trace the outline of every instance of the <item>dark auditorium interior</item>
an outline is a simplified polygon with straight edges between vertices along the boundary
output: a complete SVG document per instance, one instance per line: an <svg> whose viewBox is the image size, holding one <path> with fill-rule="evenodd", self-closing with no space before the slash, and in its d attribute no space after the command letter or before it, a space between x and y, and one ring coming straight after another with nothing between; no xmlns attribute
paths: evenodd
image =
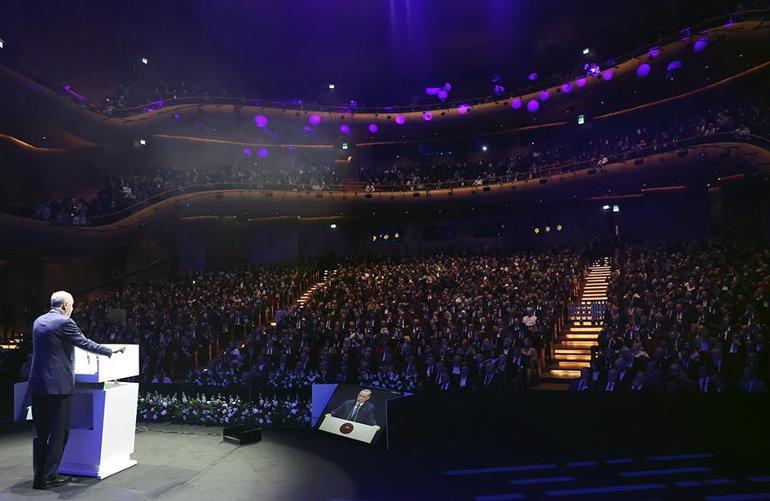
<svg viewBox="0 0 770 501"><path fill-rule="evenodd" d="M770 500L770 4L764 0L618 1L511 0L227 1L182 0L117 2L4 0L0 13L0 499L299 500ZM62 336L75 394L41 394L36 385L48 339L40 319L53 313L98 344L131 348L108 357ZM42 397L71 402L62 434L45 431ZM40 451L63 458L51 476L37 472ZM56 303L57 290L69 292L75 303Z"/></svg>

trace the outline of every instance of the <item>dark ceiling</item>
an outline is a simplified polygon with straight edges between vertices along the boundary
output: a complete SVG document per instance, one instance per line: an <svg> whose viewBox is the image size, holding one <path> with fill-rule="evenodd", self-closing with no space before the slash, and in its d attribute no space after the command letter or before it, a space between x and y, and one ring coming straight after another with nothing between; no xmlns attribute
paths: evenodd
<svg viewBox="0 0 770 501"><path fill-rule="evenodd" d="M180 0L115 2L28 0L4 0L0 20L0 38L7 44L4 50L25 65L96 96L118 82L137 78L200 81L223 85L247 95L267 99L303 99L309 102L347 102L351 98L368 105L424 103L436 100L423 92L427 86L453 83L451 98L491 94L495 76L508 90L525 85L529 72L538 72L542 77L571 70L585 62L580 50L590 46L597 61L619 55L691 24L736 10L738 2L726 0L624 2L615 0L519 0L337 0L329 3L316 0L220 0ZM147 67L139 63L141 56L151 59ZM327 85L333 82L336 87L332 94Z"/></svg>

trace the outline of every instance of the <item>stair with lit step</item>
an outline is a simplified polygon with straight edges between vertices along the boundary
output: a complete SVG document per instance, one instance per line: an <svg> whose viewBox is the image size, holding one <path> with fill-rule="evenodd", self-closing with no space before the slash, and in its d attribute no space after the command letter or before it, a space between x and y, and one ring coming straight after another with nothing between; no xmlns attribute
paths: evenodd
<svg viewBox="0 0 770 501"><path fill-rule="evenodd" d="M537 388L552 390L567 390L570 380L579 377L580 369L590 366L592 347L596 346L598 336L602 329L603 320L584 315L575 315L570 317L567 323L560 334L553 350L553 362L544 372L541 377L542 384ZM607 301L607 294L608 282L611 272L608 257L596 262L589 268L589 272L583 284L579 304L590 308L592 303Z"/></svg>
<svg viewBox="0 0 770 501"><path fill-rule="evenodd" d="M332 271L326 269L323 273L323 280L313 285L298 298L296 302L297 306L301 306L305 304L310 298L315 291L324 285L331 275L336 274L336 270Z"/></svg>

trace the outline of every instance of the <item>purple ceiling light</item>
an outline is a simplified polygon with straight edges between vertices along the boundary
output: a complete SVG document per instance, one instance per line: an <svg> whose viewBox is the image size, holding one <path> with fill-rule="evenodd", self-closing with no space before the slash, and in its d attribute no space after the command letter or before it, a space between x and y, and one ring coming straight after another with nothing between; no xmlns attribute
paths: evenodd
<svg viewBox="0 0 770 501"><path fill-rule="evenodd" d="M257 153L260 158L265 158L267 157L269 153L267 149L263 147L261 148L259 148Z"/></svg>
<svg viewBox="0 0 770 501"><path fill-rule="evenodd" d="M548 90L544 90L540 92L539 95L538 99L543 102L547 101L550 97L550 94Z"/></svg>
<svg viewBox="0 0 770 501"><path fill-rule="evenodd" d="M699 39L694 43L693 48L694 53L698 53L702 51L707 47L708 43L708 39L704 37Z"/></svg>
<svg viewBox="0 0 770 501"><path fill-rule="evenodd" d="M573 87L572 83L568 82L562 84L561 87L562 92L566 93L570 93L573 89Z"/></svg>
<svg viewBox="0 0 770 501"><path fill-rule="evenodd" d="M494 87L494 93L495 95L499 95L505 92L505 87L499 84L496 84Z"/></svg>
<svg viewBox="0 0 770 501"><path fill-rule="evenodd" d="M312 128L309 126L307 125L303 127L303 130L307 133L308 133L312 132Z"/></svg>
<svg viewBox="0 0 770 501"><path fill-rule="evenodd" d="M445 83L444 84L443 89L447 91L447 92L451 91L452 87L453 86L449 83L447 82Z"/></svg>
<svg viewBox="0 0 770 501"><path fill-rule="evenodd" d="M602 71L601 75L604 80L607 81L611 80L614 76L614 71L611 69L607 69L603 71Z"/></svg>
<svg viewBox="0 0 770 501"><path fill-rule="evenodd" d="M321 118L318 114L314 114L309 116L308 120L310 124L314 126L318 126L321 122Z"/></svg>
<svg viewBox="0 0 770 501"><path fill-rule="evenodd" d="M370 123L372 124L369 124L368 129L371 134L374 134L378 132L378 125L374 123Z"/></svg>
<svg viewBox="0 0 770 501"><path fill-rule="evenodd" d="M658 47L653 47L655 48L651 48L648 52L648 56L650 59L654 59L658 57L659 56L661 51Z"/></svg>
<svg viewBox="0 0 770 501"><path fill-rule="evenodd" d="M251 157L252 155L252 149L247 147L243 149L243 155L247 157Z"/></svg>
<svg viewBox="0 0 770 501"><path fill-rule="evenodd" d="M641 78L648 76L651 70L651 66L647 63L643 63L637 67L636 72L637 76Z"/></svg>
<svg viewBox="0 0 770 501"><path fill-rule="evenodd" d="M535 72L533 72L528 75L528 79L529 81L533 81L537 80L538 76L539 75Z"/></svg>
<svg viewBox="0 0 770 501"><path fill-rule="evenodd" d="M406 121L406 117L403 115L398 115L395 117L395 121L397 125L404 125Z"/></svg>
<svg viewBox="0 0 770 501"><path fill-rule="evenodd" d="M532 99L528 101L527 106L527 110L530 112L534 112L538 111L540 107L540 103L535 99Z"/></svg>
<svg viewBox="0 0 770 501"><path fill-rule="evenodd" d="M431 113L429 112L424 112L423 114L423 118L425 121L429 121L433 118Z"/></svg>
<svg viewBox="0 0 770 501"><path fill-rule="evenodd" d="M588 80L584 77L583 77L576 79L576 86L580 88L584 87L586 85L587 81Z"/></svg>
<svg viewBox="0 0 770 501"><path fill-rule="evenodd" d="M425 91L427 95L433 96L438 94L441 89L438 87L427 87Z"/></svg>
<svg viewBox="0 0 770 501"><path fill-rule="evenodd" d="M677 70L681 68L683 66L682 65L681 61L677 60L673 60L668 64L667 69L668 72L672 72Z"/></svg>
<svg viewBox="0 0 770 501"><path fill-rule="evenodd" d="M470 105L465 104L461 104L458 108L457 110L460 115L463 115L470 111Z"/></svg>
<svg viewBox="0 0 770 501"><path fill-rule="evenodd" d="M440 100L444 100L448 98L448 94L447 90L443 89L441 89L437 94L437 95Z"/></svg>
<svg viewBox="0 0 770 501"><path fill-rule="evenodd" d="M268 123L268 118L263 115L256 115L254 119L254 121L257 127L262 128L266 127Z"/></svg>
<svg viewBox="0 0 770 501"><path fill-rule="evenodd" d="M511 107L514 109L520 109L522 106L522 99L518 97L515 98L511 100Z"/></svg>
<svg viewBox="0 0 770 501"><path fill-rule="evenodd" d="M345 134L349 134L351 131L351 130L350 126L346 124L342 124L339 129L341 133Z"/></svg>

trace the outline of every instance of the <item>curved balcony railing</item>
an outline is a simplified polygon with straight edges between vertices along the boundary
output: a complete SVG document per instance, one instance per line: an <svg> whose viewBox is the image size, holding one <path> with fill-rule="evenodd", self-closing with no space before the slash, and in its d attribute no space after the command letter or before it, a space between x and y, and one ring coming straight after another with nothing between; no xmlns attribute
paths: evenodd
<svg viewBox="0 0 770 501"><path fill-rule="evenodd" d="M712 143L735 142L754 144L770 151L770 139L760 136L728 132L711 135L692 137L672 142L660 147L642 149L611 155L600 155L592 159L548 165L526 172L513 173L509 175L482 178L482 185L474 184L477 179L468 179L437 182L430 182L414 185L378 185L373 193L405 193L420 192L429 193L436 190L470 189L478 187L511 183L562 175L600 167L598 162L609 163L621 162ZM245 190L278 191L317 193L338 193L343 192L358 195L365 192L366 182L353 182L316 189L307 184L247 183L236 183L224 182L187 185L163 191L114 212L88 217L88 226L101 226L117 222L138 211L176 196L218 190ZM18 205L0 203L0 212L26 217L32 217L35 211Z"/></svg>
<svg viewBox="0 0 770 501"><path fill-rule="evenodd" d="M273 107L281 109L301 110L342 113L402 113L444 109L466 105L472 106L507 99L557 85L584 75L585 71L581 67L562 74L554 75L548 79L536 81L500 95L487 95L464 99L456 99L435 103L419 105L369 106L332 105L320 103L309 103L293 101L267 100L256 98L225 96L187 96L172 98L158 96L148 103L122 108L114 108L109 114L87 98L71 90L69 86L41 75L30 68L0 53L0 63L10 67L59 94L94 112L114 117L125 117L144 113L149 109L157 110L161 101L161 107L188 105L229 105ZM621 55L597 63L601 67L614 66L620 62L646 55L651 49L681 40L685 31L687 36L695 36L708 30L730 25L736 22L754 20L764 21L770 17L770 8L740 11L719 16L702 21L685 29L674 32L655 41Z"/></svg>

